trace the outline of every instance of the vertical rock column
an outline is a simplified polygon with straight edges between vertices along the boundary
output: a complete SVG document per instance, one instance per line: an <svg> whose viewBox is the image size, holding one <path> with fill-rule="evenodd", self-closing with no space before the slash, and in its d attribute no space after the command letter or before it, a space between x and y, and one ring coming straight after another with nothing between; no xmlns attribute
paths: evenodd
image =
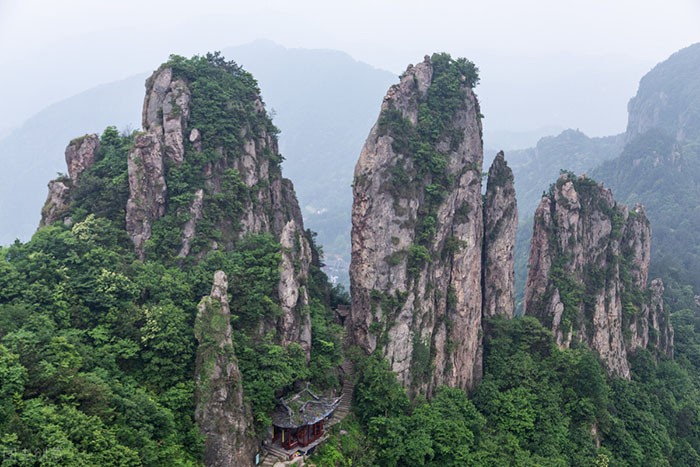
<svg viewBox="0 0 700 467"><path fill-rule="evenodd" d="M256 448L252 415L250 408L244 401L241 377L233 347L230 320L231 316L227 293L228 284L227 277L223 271L217 271L214 276L214 281L211 294L200 301L195 322L195 336L199 344L197 348L195 378L196 385L195 402L195 419L205 439L204 452L204 465L226 467L239 466L244 467L254 465L253 458Z"/></svg>
<svg viewBox="0 0 700 467"><path fill-rule="evenodd" d="M467 61L455 61L444 55L436 54L407 69L398 83L390 88L382 104L379 118L368 137L356 166L353 186L351 283L352 301L349 329L353 341L368 353L379 352L411 393L430 395L440 383L470 390L481 377L482 255L483 218L481 189L482 145L478 102L472 88L476 82ZM448 94L451 100L440 102Z"/></svg>
<svg viewBox="0 0 700 467"><path fill-rule="evenodd" d="M165 215L167 187L165 177L165 159L168 158L178 165L184 160L184 134L189 116L190 91L186 83L180 79L173 79L172 68L164 68L157 71L146 82L147 90L143 108L143 127L146 132L136 137L133 148L128 157L128 170L130 194L126 208L126 229L132 239L137 255L141 260L145 257L144 244L151 237L153 221Z"/></svg>

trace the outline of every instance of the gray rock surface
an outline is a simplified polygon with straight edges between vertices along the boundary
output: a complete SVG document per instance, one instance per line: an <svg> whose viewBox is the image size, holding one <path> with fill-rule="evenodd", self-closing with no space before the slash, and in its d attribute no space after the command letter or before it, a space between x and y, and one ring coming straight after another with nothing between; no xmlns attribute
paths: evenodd
<svg viewBox="0 0 700 467"><path fill-rule="evenodd" d="M80 176L84 171L94 164L97 152L100 146L99 137L95 134L72 139L65 149L65 159L68 172L68 178L61 177L48 183L48 195L42 210L42 215L39 227L49 225L61 219L67 214L69 209L71 189L78 183Z"/></svg>
<svg viewBox="0 0 700 467"><path fill-rule="evenodd" d="M282 262L280 268L280 280L278 286L278 292L282 314L277 324L280 345L286 346L292 343L298 343L305 352L308 360L311 352L311 319L310 314L302 309L310 304L306 286L311 258L311 253L309 243L297 226L295 220L290 220L285 226L280 237L280 243L282 247Z"/></svg>
<svg viewBox="0 0 700 467"><path fill-rule="evenodd" d="M152 222L165 214L165 207L167 188L165 179L163 155L161 139L153 131L137 136L132 149L128 157L128 173L130 194L126 207L126 228L133 242L138 258L145 259L144 244L151 236Z"/></svg>
<svg viewBox="0 0 700 467"><path fill-rule="evenodd" d="M70 182L58 179L49 182L47 199L41 213L42 215L39 227L47 226L62 218L68 209L70 188L68 184Z"/></svg>
<svg viewBox="0 0 700 467"><path fill-rule="evenodd" d="M165 158L169 158L176 164L180 164L184 159L184 134L189 116L190 91L186 83L180 79L173 79L173 71L167 67L157 70L146 82L147 89L143 107L143 128L145 133L137 136L128 160L128 166L130 194L126 209L126 228L132 239L138 257L144 259L144 244L150 238L153 221L164 215L167 186L165 178Z"/></svg>

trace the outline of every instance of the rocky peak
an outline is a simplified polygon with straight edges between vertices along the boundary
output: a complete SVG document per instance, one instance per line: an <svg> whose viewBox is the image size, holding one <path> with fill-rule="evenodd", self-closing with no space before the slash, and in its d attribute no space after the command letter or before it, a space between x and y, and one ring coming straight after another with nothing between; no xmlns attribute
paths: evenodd
<svg viewBox="0 0 700 467"><path fill-rule="evenodd" d="M147 80L143 112L144 133L138 136L130 153L128 169L130 193L126 211L126 225L140 258L145 258L151 248L160 255L171 255L179 260L190 256L197 260L212 250L233 250L241 236L271 233L283 247L278 296L283 313L275 323L263 323L261 334L275 329L280 344L299 343L310 356L311 322L304 309L308 304L306 285L311 257L311 250L293 185L282 177L276 130L267 113L253 77L233 63L214 55L189 59L173 57ZM153 237L154 226L161 231L179 231L179 241L170 245L163 236ZM225 109L213 119L210 108Z"/></svg>
<svg viewBox="0 0 700 467"><path fill-rule="evenodd" d="M166 67L156 72L146 82L147 93L144 102L142 116L142 124L144 130L158 135L163 139L166 156L179 164L184 160L184 135L190 115L190 99L191 95L189 87L182 78L174 78L172 67Z"/></svg>
<svg viewBox="0 0 700 467"><path fill-rule="evenodd" d="M651 228L642 208L638 206L631 211L615 202L612 192L584 176L577 177L570 173L564 173L543 198L535 215L525 299L525 313L536 316L547 326L551 327L557 343L566 349L575 341L581 342L598 352L611 375L629 378L628 354L637 348L649 345L649 316L652 305L646 292L650 252ZM663 319L661 334L672 335L668 318ZM656 307L655 316L664 312Z"/></svg>
<svg viewBox="0 0 700 467"><path fill-rule="evenodd" d="M244 400L240 373L232 342L231 315L227 293L228 281L226 274L222 271L216 271L210 295L203 298L199 304L195 322L195 336L199 344L196 355L195 381L196 385L195 400L195 419L204 437L204 463L208 466L254 466L253 457L257 444L253 435L254 431L253 419L250 407Z"/></svg>
<svg viewBox="0 0 700 467"><path fill-rule="evenodd" d="M369 134L356 167L353 187L351 284L352 302L349 331L354 341L367 352L381 352L403 383L415 393L430 394L440 383L471 390L481 377L482 256L483 218L481 188L482 147L479 105L472 89L478 80L476 67L464 59L454 60L445 54L435 54L414 66L409 66L398 83L390 88L382 104L379 119Z"/></svg>
<svg viewBox="0 0 700 467"><path fill-rule="evenodd" d="M99 149L100 145L99 137L95 134L91 134L72 140L67 147L65 151L65 158L69 177L73 183L76 183L80 175L95 162L96 153Z"/></svg>
<svg viewBox="0 0 700 467"><path fill-rule="evenodd" d="M503 150L497 154L489 170L484 208L483 277L483 316L487 318L497 315L512 318L514 309L514 253L515 239L518 223L517 204L515 194L513 173L505 161Z"/></svg>

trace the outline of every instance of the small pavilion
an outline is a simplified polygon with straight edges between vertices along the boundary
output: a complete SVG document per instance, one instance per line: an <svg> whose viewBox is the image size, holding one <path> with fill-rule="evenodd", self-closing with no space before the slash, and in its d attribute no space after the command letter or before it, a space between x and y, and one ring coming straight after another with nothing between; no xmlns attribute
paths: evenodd
<svg viewBox="0 0 700 467"><path fill-rule="evenodd" d="M279 440L282 447L287 450L305 447L319 439L324 433L325 422L330 418L340 402L341 397L325 397L314 394L307 385L304 390L285 399L280 399L279 404L272 415L273 427L273 444Z"/></svg>

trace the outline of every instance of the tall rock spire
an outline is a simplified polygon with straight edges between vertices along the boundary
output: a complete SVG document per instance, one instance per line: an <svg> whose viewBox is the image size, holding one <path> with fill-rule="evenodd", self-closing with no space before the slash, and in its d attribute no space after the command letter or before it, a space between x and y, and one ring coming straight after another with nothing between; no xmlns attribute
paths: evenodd
<svg viewBox="0 0 700 467"><path fill-rule="evenodd" d="M232 342L231 315L227 293L228 281L226 274L222 271L217 271L214 276L213 287L210 295L203 298L199 304L195 322L195 336L199 344L197 348L195 378L196 387L195 398L195 419L204 437L204 463L208 466L240 466L245 467L254 465L253 458L257 443L254 434L253 418L250 407L244 400L240 373Z"/></svg>
<svg viewBox="0 0 700 467"><path fill-rule="evenodd" d="M501 150L497 155L489 169L484 209L483 276L483 314L485 319L496 315L512 318L514 310L514 253L515 239L518 223L518 216L513 175L504 158L504 154Z"/></svg>
<svg viewBox="0 0 700 467"><path fill-rule="evenodd" d="M479 381L482 371L482 254L483 220L481 186L481 173L483 156L479 104L472 89L478 80L476 67L464 59L454 60L445 54L435 54L414 66L409 66L398 83L390 88L382 104L379 120L371 130L356 167L353 189L351 286L352 300L350 331L353 340L368 353L377 351L386 358L401 382L415 393L431 394L440 383L469 390Z"/></svg>

